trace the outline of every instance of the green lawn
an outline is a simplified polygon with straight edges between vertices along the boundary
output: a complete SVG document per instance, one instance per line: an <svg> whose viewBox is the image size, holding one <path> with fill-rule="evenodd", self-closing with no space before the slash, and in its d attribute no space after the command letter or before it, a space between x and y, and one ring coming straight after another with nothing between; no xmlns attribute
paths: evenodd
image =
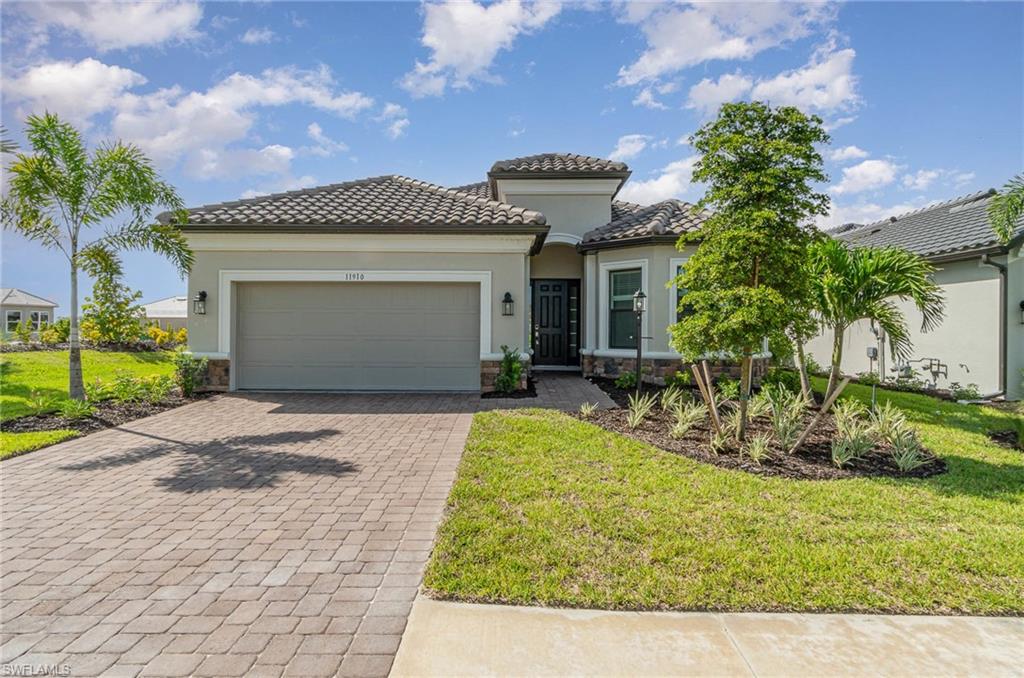
<svg viewBox="0 0 1024 678"><path fill-rule="evenodd" d="M926 444L949 463L949 473L923 480L870 479L802 481L760 477L707 465L669 453L550 410L477 413L425 581L432 595L460 600L606 608L757 610L831 610L995 614L1024 614L1024 453L994 446L983 433L1014 416L991 408L957 405L914 394L884 393L906 411ZM869 388L851 384L849 394L869 398Z"/></svg>
<svg viewBox="0 0 1024 678"><path fill-rule="evenodd" d="M68 353L64 351L30 352L0 354L0 422L33 413L30 403L32 391L59 401L68 397ZM85 350L81 353L86 384L97 377L109 381L120 369L137 376L166 375L173 373L172 354L168 352L105 352ZM77 432L71 431L55 431L43 433L3 433L0 437L0 459L36 449L70 437Z"/></svg>

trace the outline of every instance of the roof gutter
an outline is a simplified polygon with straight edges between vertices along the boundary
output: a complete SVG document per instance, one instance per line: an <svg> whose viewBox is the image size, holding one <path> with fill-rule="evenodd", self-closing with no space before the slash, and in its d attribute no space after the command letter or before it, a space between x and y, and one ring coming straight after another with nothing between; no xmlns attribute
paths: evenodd
<svg viewBox="0 0 1024 678"><path fill-rule="evenodd" d="M589 242L582 242L576 245L577 251L582 253L589 251L624 248L648 245L675 245L681 236L677 234L665 234L661 235L648 235L635 237L626 239L597 241Z"/></svg>
<svg viewBox="0 0 1024 678"><path fill-rule="evenodd" d="M999 391L996 395L1006 395L1006 371L1008 338L1007 315L1007 265L993 260L989 252L982 257L980 263L997 269L999 276L999 357L998 385Z"/></svg>

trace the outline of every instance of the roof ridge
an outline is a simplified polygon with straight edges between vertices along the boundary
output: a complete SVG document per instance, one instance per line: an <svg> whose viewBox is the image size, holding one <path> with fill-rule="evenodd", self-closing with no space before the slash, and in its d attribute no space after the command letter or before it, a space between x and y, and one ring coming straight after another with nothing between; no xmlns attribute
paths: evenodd
<svg viewBox="0 0 1024 678"><path fill-rule="evenodd" d="M373 183L378 183L383 180L396 178L400 175L389 174L391 175L381 175L311 187L260 195L247 198L242 198L235 200L204 204L188 208L189 212L217 208L223 208L251 204L262 201L275 200L289 196L312 195L329 190ZM164 211L157 219L169 213Z"/></svg>
<svg viewBox="0 0 1024 678"><path fill-rule="evenodd" d="M476 195L467 191L462 191L452 187L447 187L437 184L400 175L389 175L394 179L401 181L417 188L428 189L450 195L457 196L461 199L467 199L473 202L498 205L520 215L534 215L540 219L540 223L546 223L546 217L539 211L515 205L491 198Z"/></svg>

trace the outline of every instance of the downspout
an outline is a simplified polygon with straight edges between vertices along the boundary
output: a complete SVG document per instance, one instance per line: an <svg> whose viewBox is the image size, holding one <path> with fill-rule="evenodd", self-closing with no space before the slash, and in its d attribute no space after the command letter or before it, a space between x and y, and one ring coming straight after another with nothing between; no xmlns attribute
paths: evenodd
<svg viewBox="0 0 1024 678"><path fill-rule="evenodd" d="M993 260L990 253L981 258L981 264L996 268L999 273L999 365L999 378L998 383L999 391L998 395L1006 395L1006 380L1007 346L1008 341L1007 336L1007 265Z"/></svg>

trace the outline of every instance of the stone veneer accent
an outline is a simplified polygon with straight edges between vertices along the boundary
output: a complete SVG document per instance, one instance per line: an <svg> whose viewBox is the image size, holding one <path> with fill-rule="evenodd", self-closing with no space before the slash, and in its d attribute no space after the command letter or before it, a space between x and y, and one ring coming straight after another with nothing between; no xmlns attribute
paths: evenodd
<svg viewBox="0 0 1024 678"><path fill-rule="evenodd" d="M494 383L500 371L501 360L483 360L481 363L481 370L480 389L482 393L492 392L495 390ZM518 390L526 389L530 365L529 361L524 361L521 362L523 367Z"/></svg>
<svg viewBox="0 0 1024 678"><path fill-rule="evenodd" d="M230 359L209 359L207 363L207 371L202 386L197 390L205 392L221 392L228 391L230 387Z"/></svg>
<svg viewBox="0 0 1024 678"><path fill-rule="evenodd" d="M615 378L624 372L634 372L636 367L636 358L596 357L592 355L584 355L582 364L583 376L590 376ZM657 359L643 358L643 378L646 383L665 384L665 379L681 369L689 370L689 364L676 359ZM709 366L713 379L724 375L736 379L740 377L739 365L731 361L709 360ZM756 386L768 368L768 358L755 358L753 362L753 382Z"/></svg>

